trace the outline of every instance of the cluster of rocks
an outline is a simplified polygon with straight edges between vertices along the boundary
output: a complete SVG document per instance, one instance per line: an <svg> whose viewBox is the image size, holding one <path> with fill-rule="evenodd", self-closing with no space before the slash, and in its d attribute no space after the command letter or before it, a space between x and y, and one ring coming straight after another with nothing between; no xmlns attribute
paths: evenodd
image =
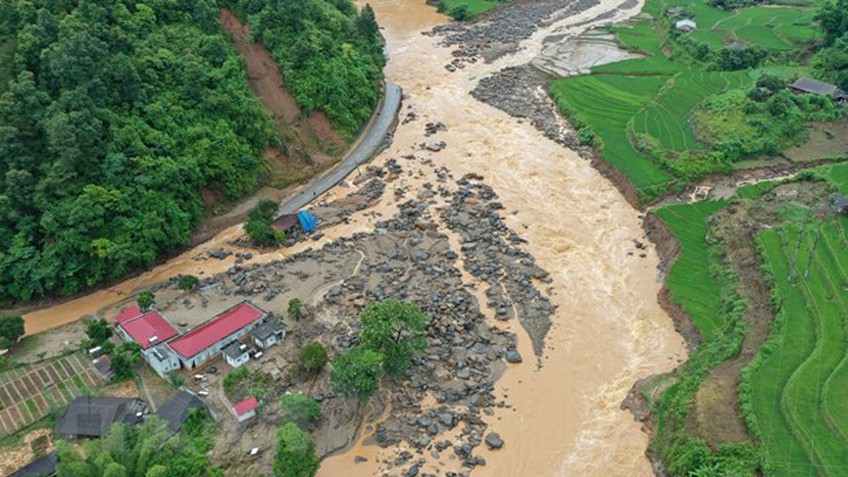
<svg viewBox="0 0 848 477"><path fill-rule="evenodd" d="M528 331L536 355L541 357L544 346L544 339L551 326L551 318L555 309L548 296L539 291L534 282L551 283L548 272L536 265L533 256L519 247L525 241L508 228L497 211L503 208L492 188L480 182L481 176L469 175L458 181L459 188L452 199L450 205L442 210L443 219L449 228L459 234L465 269L473 276L486 282L489 286L485 292L488 300L487 305L494 310L497 318L503 320L513 319L517 314L520 323ZM521 357L513 357L518 363Z"/></svg>
<svg viewBox="0 0 848 477"><path fill-rule="evenodd" d="M429 137L430 136L435 134L441 131L446 131L447 127L440 121L434 122L428 122L425 126L425 136Z"/></svg>
<svg viewBox="0 0 848 477"><path fill-rule="evenodd" d="M491 62L503 56L517 51L521 41L530 37L540 25L551 24L600 4L598 0L544 0L535 2L517 2L501 8L486 16L485 21L470 24L454 23L437 26L425 35L443 35L442 44L446 46L460 46L460 54L454 56L470 59L481 57L487 62Z"/></svg>
<svg viewBox="0 0 848 477"><path fill-rule="evenodd" d="M432 320L427 329L428 349L401 378L385 378L383 391L391 400L390 415L378 425L373 439L384 448L405 442L410 450L401 452L387 464L409 475L426 475L421 469L430 460L458 459L463 469L457 475L468 475L472 469L486 463L475 451L483 445L496 450L505 444L497 434L488 433L484 417L494 415L493 407L509 407L506 401L495 396L495 383L509 363L521 363L514 334L489 324L457 265L460 254L452 250L447 236L438 230L438 222L446 222L463 237L463 251L470 273L490 283L490 289L503 289L492 296L490 306L509 308L531 332L534 341L543 339L553 308L533 286L532 279L545 279L547 273L534 264L531 256L516 247L523 241L506 228L496 211L499 207L492 188L475 182L480 176L462 178L448 208L435 214L430 200L409 200L399 205L399 212L390 219L376 223L375 230L328 242L317 250L309 249L282 260L261 264L232 266L228 271L203 283L218 286L222 295L260 296L266 300L305 284L319 291L330 285L320 298L321 308L339 319L332 327L330 346L340 353L355 345L359 327L357 316L365 303L389 298L413 302ZM375 178L353 195L373 197L383 192L386 184ZM446 186L427 184L417 196L454 195ZM421 403L427 398L436 402L426 410ZM443 169L442 183L451 175Z"/></svg>
<svg viewBox="0 0 848 477"><path fill-rule="evenodd" d="M579 140L573 130L556 114L556 106L548 96L545 90L548 80L546 75L529 65L505 68L481 80L471 93L474 98L499 109L520 120L529 119L532 125L548 138L561 145L573 149L578 149L580 145Z"/></svg>

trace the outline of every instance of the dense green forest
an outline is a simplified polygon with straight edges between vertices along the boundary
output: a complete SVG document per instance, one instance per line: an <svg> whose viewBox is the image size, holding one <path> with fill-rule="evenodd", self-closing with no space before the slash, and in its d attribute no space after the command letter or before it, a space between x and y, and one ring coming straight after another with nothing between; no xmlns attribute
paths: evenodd
<svg viewBox="0 0 848 477"><path fill-rule="evenodd" d="M254 39L264 44L279 64L287 86L301 107L308 110L323 110L341 131L349 137L368 119L379 98L379 91L373 85L382 78L382 70L385 63L382 39L371 7L366 5L360 15L350 0L223 0L225 4L243 21L249 21Z"/></svg>
<svg viewBox="0 0 848 477"><path fill-rule="evenodd" d="M219 4L214 0L128 2L104 1L0 0L0 189L0 300L26 300L52 293L71 294L152 263L161 254L189 244L191 231L204 216L203 189L232 201L257 188L266 168L264 152L269 145L281 145L272 121L248 88L244 64L219 24ZM249 1L241 11L256 11L263 27L256 29L275 52L297 50L300 56L289 58L281 67L303 110L325 109L337 129L352 134L367 118L378 97L383 57L379 33L371 11L359 15L351 0L298 0L282 2Z"/></svg>

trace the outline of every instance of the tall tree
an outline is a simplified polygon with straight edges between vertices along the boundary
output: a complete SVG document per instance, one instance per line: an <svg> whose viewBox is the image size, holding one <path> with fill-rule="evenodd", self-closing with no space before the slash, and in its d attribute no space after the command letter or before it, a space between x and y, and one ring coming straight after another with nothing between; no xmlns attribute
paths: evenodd
<svg viewBox="0 0 848 477"><path fill-rule="evenodd" d="M320 462L315 452L314 444L310 435L291 422L282 425L277 433L277 440L276 455L274 465L274 477L312 477L316 475Z"/></svg>
<svg viewBox="0 0 848 477"><path fill-rule="evenodd" d="M425 328L429 322L429 318L418 310L416 306L412 304L389 299L384 301L367 305L360 315L362 326L359 336L359 341L362 346L385 355L384 366L388 372L395 375L399 375L409 367L413 356L427 348Z"/></svg>
<svg viewBox="0 0 848 477"><path fill-rule="evenodd" d="M0 319L0 349L5 349L11 347L25 334L24 321L21 316L2 316Z"/></svg>

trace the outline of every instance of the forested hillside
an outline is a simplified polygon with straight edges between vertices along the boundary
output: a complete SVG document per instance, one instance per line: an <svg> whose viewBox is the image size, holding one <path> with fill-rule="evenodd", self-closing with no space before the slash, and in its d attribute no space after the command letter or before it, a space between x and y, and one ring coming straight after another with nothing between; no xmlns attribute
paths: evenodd
<svg viewBox="0 0 848 477"><path fill-rule="evenodd" d="M0 2L0 59L8 59L0 70L0 300L27 300L50 293L72 294L151 263L162 253L190 243L190 233L204 215L201 189L233 201L256 188L266 168L263 154L268 146L281 145L271 119L248 89L244 65L218 23L220 5L213 1L81 1L17 0ZM252 2L264 24L257 36L268 41L275 52L293 48L301 54L281 65L302 109L327 111L335 127L351 136L367 118L378 97L383 54L373 15L359 15L350 0L301 0L281 2Z"/></svg>
<svg viewBox="0 0 848 477"><path fill-rule="evenodd" d="M243 21L249 21L255 41L264 43L280 66L288 88L302 108L309 110L323 110L342 132L350 136L367 120L379 98L379 90L372 86L382 78L382 69L385 63L381 36L371 7L367 5L359 16L351 0L223 0L225 4Z"/></svg>

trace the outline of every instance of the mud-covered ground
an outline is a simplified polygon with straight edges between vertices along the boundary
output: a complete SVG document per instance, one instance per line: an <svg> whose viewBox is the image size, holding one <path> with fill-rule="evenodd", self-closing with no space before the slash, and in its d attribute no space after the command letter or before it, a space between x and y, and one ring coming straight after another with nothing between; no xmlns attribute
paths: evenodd
<svg viewBox="0 0 848 477"><path fill-rule="evenodd" d="M355 439L363 418L376 420L370 440L377 445L396 448L395 456L380 463L384 471L445 473L445 469L468 470L483 462L475 453L489 434L483 417L492 414L492 407L510 407L507 400L494 394L495 382L508 365L519 365L524 360L516 348L516 337L486 320L480 306L490 306L498 320L518 320L532 338L534 351L540 358L554 308L543 288L549 276L522 247L523 240L503 223L496 192L477 174L455 180L447 170L440 170L436 184L424 183L418 191L395 187L394 195L399 211L390 219L376 222L373 230L344 237L280 260L251 265L252 255L240 253L234 266L224 273L202 279L198 291L189 296L179 295L175 279L157 288L161 308L172 320L181 321L183 315L213 312L245 299L282 318L289 329L284 346L250 365L255 373L268 373L276 384L273 396L300 389L322 402L322 419L312 431L320 456L343 449ZM368 407L334 394L326 372L316 378L296 373L296 350L313 339L322 341L333 357L356 345L359 312L366 303L389 298L413 302L432 320L427 329L429 346L403 378L385 378L378 398ZM216 448L219 460L239 476L270 472L273 452L257 460L245 456L246 448L273 433L280 419L277 403L272 401L256 421L238 427L222 405L216 412L223 425ZM312 209L326 227L338 225L356 213L362 214L390 188L393 181L405 170L393 159L381 167L371 166L360 188L346 196ZM294 320L286 315L288 299L298 297L310 308L309 318ZM228 250L215 250L197 258L211 261L229 256ZM497 436L491 436L490 444L497 445ZM477 296L485 297L487 303L479 303ZM412 155L407 161L420 161Z"/></svg>

